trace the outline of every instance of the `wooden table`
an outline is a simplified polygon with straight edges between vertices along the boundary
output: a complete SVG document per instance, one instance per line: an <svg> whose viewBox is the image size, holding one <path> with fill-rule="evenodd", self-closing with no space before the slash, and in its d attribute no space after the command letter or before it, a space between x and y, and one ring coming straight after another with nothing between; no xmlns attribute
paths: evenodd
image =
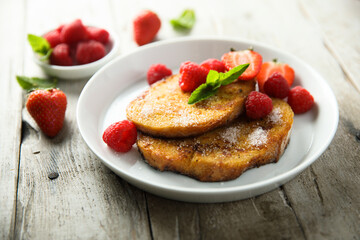
<svg viewBox="0 0 360 240"><path fill-rule="evenodd" d="M271 1L261 0L247 1L231 0L218 1L214 0L152 1L139 0L125 1L68 0L58 1L32 0L26 1L18 0L4 1L0 2L0 130L0 239L325 239L360 239L360 42L360 2L355 0L283 0ZM179 202L155 196L130 185L111 171L92 153L83 140L77 128L75 111L78 97L87 80L72 82L62 81L57 85L69 96L65 127L56 138L50 139L41 134L24 111L25 93L16 82L15 75L44 76L32 59L32 52L26 40L26 33L40 34L62 23L81 18L84 22L114 29L120 37L120 55L138 48L132 40L131 22L135 14L147 7L158 13L163 23L157 41L179 37L183 35L173 31L168 21L186 8L192 8L196 11L197 19L194 29L186 35L239 37L266 43L288 52L307 62L325 78L337 97L340 111L340 119L337 132L331 144L318 160L293 180L271 192L242 201L213 204L198 204ZM52 181L48 177L54 171L60 176Z"/></svg>

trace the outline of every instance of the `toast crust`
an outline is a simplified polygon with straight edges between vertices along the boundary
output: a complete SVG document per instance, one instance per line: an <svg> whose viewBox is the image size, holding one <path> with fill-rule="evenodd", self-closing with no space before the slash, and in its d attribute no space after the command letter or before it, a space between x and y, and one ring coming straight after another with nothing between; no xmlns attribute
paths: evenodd
<svg viewBox="0 0 360 240"><path fill-rule="evenodd" d="M211 182L232 180L238 177L245 171L251 168L278 161L280 157L283 153L289 141L294 115L289 105L284 101L277 99L273 99L273 110L268 116L261 120L250 121L243 115L230 125L219 128L199 136L180 139L167 139L154 137L141 133L138 135L137 145L139 150L149 165L161 171L171 171L180 173L192 177L201 181Z"/></svg>
<svg viewBox="0 0 360 240"><path fill-rule="evenodd" d="M155 136L171 138L193 136L201 134L229 123L239 116L244 111L244 104L246 97L251 91L255 90L255 81L238 81L220 88L217 94L208 99L192 105L187 104L191 93L183 92L180 88L178 82L179 78L179 74L169 77L162 81L155 83L145 92L129 104L126 111L128 120L132 121L136 125L137 129L150 135Z"/></svg>

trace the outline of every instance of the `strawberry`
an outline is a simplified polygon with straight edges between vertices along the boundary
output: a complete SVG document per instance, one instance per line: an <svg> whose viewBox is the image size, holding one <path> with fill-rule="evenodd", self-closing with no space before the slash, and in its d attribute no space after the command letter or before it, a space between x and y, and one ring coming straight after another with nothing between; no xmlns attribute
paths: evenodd
<svg viewBox="0 0 360 240"><path fill-rule="evenodd" d="M76 19L76 20L63 26L61 29L60 36L61 41L68 44L75 44L81 41L86 40L88 39L88 35L86 27L85 27L80 19Z"/></svg>
<svg viewBox="0 0 360 240"><path fill-rule="evenodd" d="M288 64L282 63L278 63L276 59L272 61L268 62L264 62L261 67L261 69L259 73L256 77L259 86L259 90L262 92L264 91L263 88L265 82L273 73L277 72L281 74L287 81L290 88L293 83L295 75L294 71Z"/></svg>
<svg viewBox="0 0 360 240"><path fill-rule="evenodd" d="M60 32L56 30L52 30L54 31L51 31L45 34L44 37L49 43L51 47L52 48L53 48L59 44L61 43L60 36Z"/></svg>
<svg viewBox="0 0 360 240"><path fill-rule="evenodd" d="M64 122L65 114L67 103L67 99L65 94L61 90L55 89L45 90L41 89L31 92L28 98L26 103L26 107L28 111L45 135L51 137L55 137L62 128Z"/></svg>
<svg viewBox="0 0 360 240"><path fill-rule="evenodd" d="M98 41L104 44L107 44L109 40L109 32L104 29L96 27L88 26L87 29L88 35L90 39Z"/></svg>
<svg viewBox="0 0 360 240"><path fill-rule="evenodd" d="M54 47L52 54L51 52L50 60L50 64L55 65L65 66L69 66L73 65L73 61L70 55L70 46L65 43L61 43Z"/></svg>
<svg viewBox="0 0 360 240"><path fill-rule="evenodd" d="M144 45L151 42L154 38L158 32L161 26L161 21L157 15L157 14L149 10L143 10L137 15L133 21L133 36L136 43L140 46Z"/></svg>
<svg viewBox="0 0 360 240"><path fill-rule="evenodd" d="M93 40L88 40L90 41L81 42L77 45L76 52L76 60L78 64L85 64L93 62L100 59L106 55L106 51L104 45L101 43L97 41Z"/></svg>
<svg viewBox="0 0 360 240"><path fill-rule="evenodd" d="M248 68L246 70L239 78L241 80L252 80L259 72L261 68L262 62L262 56L258 53L252 50L243 50L241 51L231 51L227 53L224 54L221 59L222 61L225 65L226 69L229 70L239 65L248 63L250 64Z"/></svg>

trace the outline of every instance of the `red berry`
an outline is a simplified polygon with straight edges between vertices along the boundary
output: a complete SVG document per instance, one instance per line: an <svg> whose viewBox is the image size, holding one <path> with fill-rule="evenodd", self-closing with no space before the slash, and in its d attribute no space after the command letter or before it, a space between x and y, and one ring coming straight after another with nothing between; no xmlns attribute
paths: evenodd
<svg viewBox="0 0 360 240"><path fill-rule="evenodd" d="M119 152L128 152L132 147L132 145L136 142L137 136L137 132L135 124L127 120L123 120L112 124L105 130L102 137L104 142L111 148L116 151Z"/></svg>
<svg viewBox="0 0 360 240"><path fill-rule="evenodd" d="M286 80L280 73L276 72L275 72L267 79L264 85L264 91L268 96L282 99L287 97L289 93L290 89L290 88L287 81Z"/></svg>
<svg viewBox="0 0 360 240"><path fill-rule="evenodd" d="M104 45L108 43L109 39L109 31L108 33L105 29L94 27L87 27L87 31L88 33L89 39L95 40L104 44Z"/></svg>
<svg viewBox="0 0 360 240"><path fill-rule="evenodd" d="M250 50L244 50L242 51L233 51L226 53L222 56L222 60L225 65L227 70L229 70L240 65L249 63L250 64L248 68L246 70L239 78L241 80L252 80L259 72L261 68L262 62L262 56L258 53L254 51Z"/></svg>
<svg viewBox="0 0 360 240"><path fill-rule="evenodd" d="M208 59L201 63L200 66L201 66L208 69L209 70L214 70L218 72L225 72L226 70L225 64L221 61L217 59L211 58L212 59Z"/></svg>
<svg viewBox="0 0 360 240"><path fill-rule="evenodd" d="M180 64L179 73L182 74L183 70L184 70L186 65L194 63L190 61L185 61L187 62L184 62Z"/></svg>
<svg viewBox="0 0 360 240"><path fill-rule="evenodd" d="M154 38L160 29L161 25L161 21L157 15L157 14L149 10L143 10L137 15L133 21L133 34L135 42L140 46L151 42Z"/></svg>
<svg viewBox="0 0 360 240"><path fill-rule="evenodd" d="M55 47L52 52L50 58L50 64L55 65L65 66L69 66L73 65L73 61L70 55L70 50L69 46L65 43L61 43L56 46Z"/></svg>
<svg viewBox="0 0 360 240"><path fill-rule="evenodd" d="M86 28L80 19L78 19L68 24L64 25L62 29L61 30L60 37L62 42L69 44L74 44L88 39L88 34Z"/></svg>
<svg viewBox="0 0 360 240"><path fill-rule="evenodd" d="M191 62L187 62L186 64L182 64L180 70L181 73L179 81L179 85L182 90L186 92L190 92L194 91L197 87L206 82L206 78L209 70L195 63Z"/></svg>
<svg viewBox="0 0 360 240"><path fill-rule="evenodd" d="M277 72L279 73L287 80L289 87L293 84L294 79L295 75L294 71L288 64L282 63L278 63L275 58L275 60L270 62L264 62L261 67L260 71L256 77L257 83L258 81L259 89L262 93L263 91L263 87L265 82L273 73Z"/></svg>
<svg viewBox="0 0 360 240"><path fill-rule="evenodd" d="M106 55L106 51L104 45L101 43L94 40L89 40L91 41L81 42L77 45L76 52L76 60L78 64L85 64L93 62L100 59Z"/></svg>
<svg viewBox="0 0 360 240"><path fill-rule="evenodd" d="M251 119L260 119L266 116L271 112L273 107L271 98L265 94L260 92L254 91L252 91L248 96L245 103L246 113L247 116Z"/></svg>
<svg viewBox="0 0 360 240"><path fill-rule="evenodd" d="M60 33L56 30L52 30L54 31L51 31L45 34L44 37L49 43L51 47L52 48L53 48L59 44L61 43L60 37Z"/></svg>
<svg viewBox="0 0 360 240"><path fill-rule="evenodd" d="M67 104L67 99L65 94L61 90L55 89L49 90L36 90L30 93L26 103L26 107L28 111L40 128L47 136L52 137L56 136L63 126L65 115L66 108Z"/></svg>
<svg viewBox="0 0 360 240"><path fill-rule="evenodd" d="M147 75L147 80L149 84L150 85L168 76L172 75L172 71L164 65L162 64L152 64L148 70Z"/></svg>
<svg viewBox="0 0 360 240"><path fill-rule="evenodd" d="M300 86L297 86L290 90L288 97L288 104L290 105L292 109L295 114L299 114L304 113L311 109L314 103L314 99L313 97L307 90Z"/></svg>

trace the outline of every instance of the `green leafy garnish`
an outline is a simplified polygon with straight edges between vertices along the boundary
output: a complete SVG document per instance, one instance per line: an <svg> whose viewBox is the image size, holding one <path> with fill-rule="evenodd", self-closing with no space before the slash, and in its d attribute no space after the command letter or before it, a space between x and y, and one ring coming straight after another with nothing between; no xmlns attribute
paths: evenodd
<svg viewBox="0 0 360 240"><path fill-rule="evenodd" d="M194 10L190 9L187 9L183 11L183 13L178 18L170 20L170 22L175 30L180 31L188 31L192 29L192 28L195 23L196 17L195 19L195 14Z"/></svg>
<svg viewBox="0 0 360 240"><path fill-rule="evenodd" d="M241 74L248 68L249 64L242 64L232 69L225 73L214 71L216 70L210 70L207 76L206 83L203 84L193 91L188 101L188 104L194 104L198 102L206 99L216 94L218 90L221 86L227 85L233 82L240 77Z"/></svg>
<svg viewBox="0 0 360 240"><path fill-rule="evenodd" d="M34 52L40 55L40 60L44 61L45 60L49 59L50 55L51 55L52 49L49 43L45 38L31 34L28 34L28 40Z"/></svg>
<svg viewBox="0 0 360 240"><path fill-rule="evenodd" d="M34 77L18 76L16 76L17 81L22 88L28 91L31 91L35 89L50 89L55 88L57 84L57 80L56 78L46 79Z"/></svg>

